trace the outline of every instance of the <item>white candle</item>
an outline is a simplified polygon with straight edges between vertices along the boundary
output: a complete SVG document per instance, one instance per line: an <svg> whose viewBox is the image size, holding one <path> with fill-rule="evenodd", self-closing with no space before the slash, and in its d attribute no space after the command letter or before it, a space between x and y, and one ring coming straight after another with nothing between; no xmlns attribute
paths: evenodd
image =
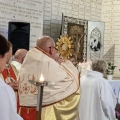
<svg viewBox="0 0 120 120"><path fill-rule="evenodd" d="M78 67L78 71L81 72L81 65L82 65L79 61Z"/></svg>
<svg viewBox="0 0 120 120"><path fill-rule="evenodd" d="M81 66L81 77L86 73L87 67L87 62L83 62Z"/></svg>
<svg viewBox="0 0 120 120"><path fill-rule="evenodd" d="M91 70L91 68L89 64L87 66L87 70Z"/></svg>
<svg viewBox="0 0 120 120"><path fill-rule="evenodd" d="M91 61L88 61L87 64L87 70L91 70Z"/></svg>

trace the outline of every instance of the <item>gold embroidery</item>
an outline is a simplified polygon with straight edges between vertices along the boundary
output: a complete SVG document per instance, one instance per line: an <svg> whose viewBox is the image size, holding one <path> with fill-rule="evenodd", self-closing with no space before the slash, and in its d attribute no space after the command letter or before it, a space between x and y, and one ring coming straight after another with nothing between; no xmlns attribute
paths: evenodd
<svg viewBox="0 0 120 120"><path fill-rule="evenodd" d="M33 74L34 75L28 74L28 80L35 80L35 75Z"/></svg>
<svg viewBox="0 0 120 120"><path fill-rule="evenodd" d="M37 87L33 85L31 85L31 91L30 91L33 95L36 91L37 93Z"/></svg>
<svg viewBox="0 0 120 120"><path fill-rule="evenodd" d="M34 73L32 79L35 80L35 78Z"/></svg>
<svg viewBox="0 0 120 120"><path fill-rule="evenodd" d="M21 76L19 76L18 81L20 83L22 83L24 80L24 73L23 75L23 79L21 74Z"/></svg>
<svg viewBox="0 0 120 120"><path fill-rule="evenodd" d="M21 84L19 84L19 86L18 93L21 94L23 93L21 87L22 89Z"/></svg>
<svg viewBox="0 0 120 120"><path fill-rule="evenodd" d="M25 92L25 94L29 94L28 93L30 90L30 85L29 87L27 83L25 83L23 87L23 92Z"/></svg>
<svg viewBox="0 0 120 120"><path fill-rule="evenodd" d="M6 83L8 84L15 81L11 76L10 69L10 64L7 64L5 67L5 68L7 71L7 78L5 80Z"/></svg>
<svg viewBox="0 0 120 120"><path fill-rule="evenodd" d="M28 74L28 80L30 80L30 77L29 79L30 74Z"/></svg>
<svg viewBox="0 0 120 120"><path fill-rule="evenodd" d="M35 48L39 50L51 58L51 57L48 53L36 46Z"/></svg>

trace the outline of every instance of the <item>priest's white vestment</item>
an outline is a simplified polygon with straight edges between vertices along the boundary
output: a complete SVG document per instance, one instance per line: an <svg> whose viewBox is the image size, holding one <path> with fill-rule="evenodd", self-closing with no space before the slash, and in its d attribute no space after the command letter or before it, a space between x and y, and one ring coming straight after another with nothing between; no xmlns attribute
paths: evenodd
<svg viewBox="0 0 120 120"><path fill-rule="evenodd" d="M12 88L4 82L5 81L0 78L0 120L23 120L17 113L17 105L16 101L15 94Z"/></svg>
<svg viewBox="0 0 120 120"><path fill-rule="evenodd" d="M15 66L15 67L18 71L19 72L22 65L22 64L18 62L13 60L11 63L11 64Z"/></svg>
<svg viewBox="0 0 120 120"><path fill-rule="evenodd" d="M116 120L115 115L116 98L115 97L112 89L110 85L107 80L103 78L103 74L99 72L95 71L87 71L85 75L81 78L80 82L81 88L81 95L79 109L80 120Z"/></svg>

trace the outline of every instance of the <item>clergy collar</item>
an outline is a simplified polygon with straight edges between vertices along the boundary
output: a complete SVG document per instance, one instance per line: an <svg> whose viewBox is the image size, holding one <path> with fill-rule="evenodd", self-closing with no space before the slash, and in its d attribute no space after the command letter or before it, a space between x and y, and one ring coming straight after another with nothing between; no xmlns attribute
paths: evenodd
<svg viewBox="0 0 120 120"><path fill-rule="evenodd" d="M88 77L103 77L103 74L97 71L87 70L86 75Z"/></svg>
<svg viewBox="0 0 120 120"><path fill-rule="evenodd" d="M51 56L46 52L40 48L36 46L35 48L39 50L51 58Z"/></svg>

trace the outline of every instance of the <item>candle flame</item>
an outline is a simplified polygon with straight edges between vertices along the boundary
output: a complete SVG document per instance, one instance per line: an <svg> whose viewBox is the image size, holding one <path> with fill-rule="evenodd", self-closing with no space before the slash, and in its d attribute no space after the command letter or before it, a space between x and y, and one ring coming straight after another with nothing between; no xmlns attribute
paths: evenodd
<svg viewBox="0 0 120 120"><path fill-rule="evenodd" d="M42 82L44 81L44 78L42 74L41 75L39 81Z"/></svg>

